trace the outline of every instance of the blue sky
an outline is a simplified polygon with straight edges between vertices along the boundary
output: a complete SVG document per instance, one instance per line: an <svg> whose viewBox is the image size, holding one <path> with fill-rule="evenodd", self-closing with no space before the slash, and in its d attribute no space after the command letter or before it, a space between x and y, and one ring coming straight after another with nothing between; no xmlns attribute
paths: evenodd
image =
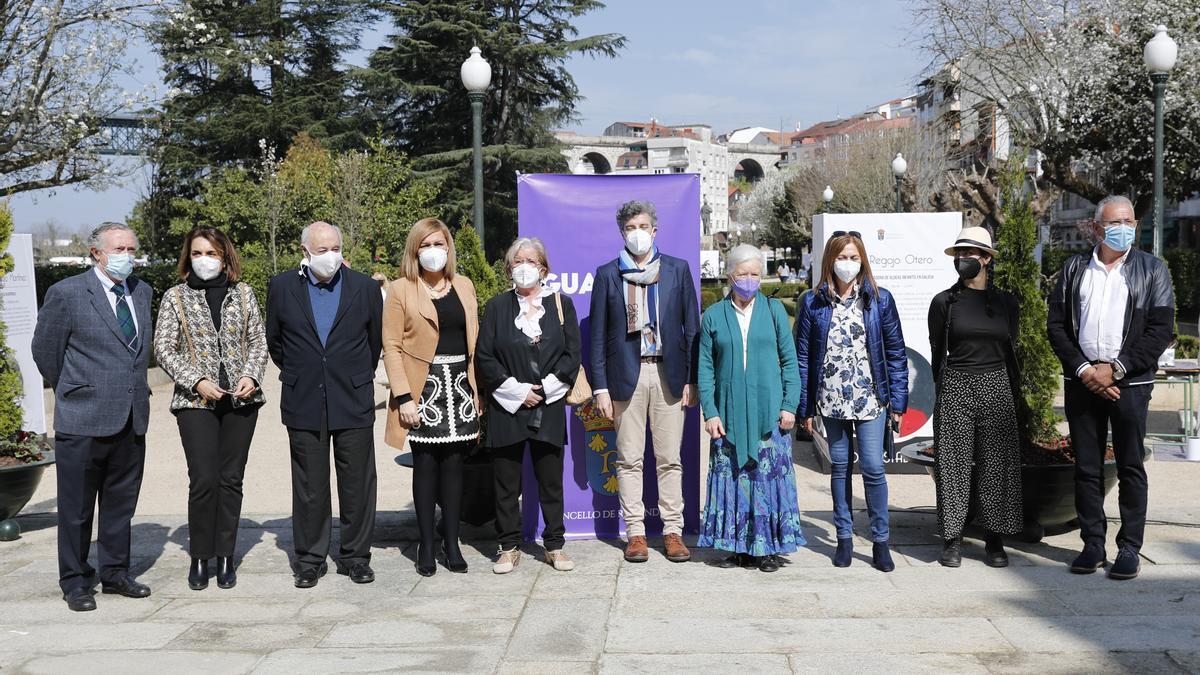
<svg viewBox="0 0 1200 675"><path fill-rule="evenodd" d="M585 99L578 107L579 121L569 129L597 135L612 121L657 119L663 123L710 123L718 134L747 125L789 129L852 113L912 91L927 61L915 43L908 0L817 1L813 0L609 0L607 8L578 20L579 34L622 33L629 42L617 59L576 58L567 65ZM104 220L124 219L146 189L145 173L124 159L131 176L120 185L101 192L69 188L15 196L12 201L18 231L28 231L51 219L70 232ZM154 55L144 51L130 55L141 64L138 80L154 81L158 76ZM382 40L387 28L381 26L364 34L363 49L350 58L360 63L367 51Z"/></svg>

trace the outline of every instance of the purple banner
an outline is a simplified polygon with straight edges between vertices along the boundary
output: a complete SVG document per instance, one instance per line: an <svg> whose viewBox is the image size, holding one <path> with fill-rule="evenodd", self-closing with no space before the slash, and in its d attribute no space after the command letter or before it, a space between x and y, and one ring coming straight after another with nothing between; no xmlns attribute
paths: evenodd
<svg viewBox="0 0 1200 675"><path fill-rule="evenodd" d="M632 199L654 202L658 220L657 246L663 253L687 260L699 298L700 177L694 174L636 176L532 174L518 178L518 220L520 236L538 237L545 243L552 271L547 282L573 300L581 325L584 365L590 370L589 310L594 274L598 267L616 258L624 244L614 216L621 204ZM598 416L589 403L577 408L568 407L568 437L564 465L564 509L567 538L617 538L625 532L617 491L615 434L611 420ZM699 407L688 410L682 444L685 533L698 533L700 497L699 470ZM647 534L661 534L652 439L647 432L643 479ZM527 461L524 482L523 515L524 535L531 539L539 535L542 526L534 477Z"/></svg>

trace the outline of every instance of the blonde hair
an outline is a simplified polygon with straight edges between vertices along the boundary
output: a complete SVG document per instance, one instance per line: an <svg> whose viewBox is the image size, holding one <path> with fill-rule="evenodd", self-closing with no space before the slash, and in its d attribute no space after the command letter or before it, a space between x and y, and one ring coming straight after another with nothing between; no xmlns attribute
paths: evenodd
<svg viewBox="0 0 1200 675"><path fill-rule="evenodd" d="M511 280L514 259L521 250L527 248L533 249L540 259L540 264L544 269L546 274L550 274L550 267L545 247L542 241L538 238L520 237L512 243L504 255L506 276Z"/></svg>
<svg viewBox="0 0 1200 675"><path fill-rule="evenodd" d="M406 240L401 267L401 275L405 278L414 282L419 279L421 269L418 257L421 243L429 236L437 232L442 232L446 239L448 256L446 265L443 271L446 278L452 280L456 272L456 254L453 236L447 226L437 218L425 218L416 222L411 228Z"/></svg>

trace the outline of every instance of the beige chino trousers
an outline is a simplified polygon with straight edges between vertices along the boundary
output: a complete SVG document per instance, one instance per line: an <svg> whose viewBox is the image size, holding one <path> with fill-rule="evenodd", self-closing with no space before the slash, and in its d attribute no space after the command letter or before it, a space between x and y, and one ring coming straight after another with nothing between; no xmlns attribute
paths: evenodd
<svg viewBox="0 0 1200 675"><path fill-rule="evenodd" d="M683 512L681 445L685 413L682 399L672 395L663 376L661 363L642 363L634 393L629 401L613 401L614 418L618 450L618 458L616 464L620 501L628 537L645 535L645 514L643 476L647 420L650 425L657 476L659 499L659 514L664 524L664 534L682 534Z"/></svg>

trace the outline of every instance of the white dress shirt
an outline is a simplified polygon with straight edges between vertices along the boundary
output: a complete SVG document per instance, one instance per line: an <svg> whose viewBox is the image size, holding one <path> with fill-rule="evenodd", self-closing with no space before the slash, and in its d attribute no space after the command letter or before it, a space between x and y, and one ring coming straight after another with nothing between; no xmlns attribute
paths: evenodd
<svg viewBox="0 0 1200 675"><path fill-rule="evenodd" d="M748 358L747 349L748 334L755 304L756 294L744 308L740 307L735 299L733 302L733 306L740 330L742 339L743 369L746 367Z"/></svg>
<svg viewBox="0 0 1200 675"><path fill-rule="evenodd" d="M1080 285L1080 312L1079 343L1084 356L1090 361L1112 362L1117 360L1123 343L1124 323L1129 296L1129 288L1123 273L1124 266L1128 258L1128 252L1121 256L1110 269L1098 257L1099 246L1097 246L1090 262L1083 274ZM1077 371L1078 376L1089 366L1084 365Z"/></svg>
<svg viewBox="0 0 1200 675"><path fill-rule="evenodd" d="M514 319L514 325L532 340L538 339L542 333L540 322L546 312L545 299L555 294L548 287L542 286L541 291L531 299L514 290L518 299L519 312ZM525 400L534 385L520 382L510 376L493 393L493 397L508 413L513 414L523 406ZM549 374L541 380L542 389L540 395L544 397L546 404L554 403L565 396L570 388L553 374ZM531 303L535 309L534 316L528 316Z"/></svg>
<svg viewBox="0 0 1200 675"><path fill-rule="evenodd" d="M127 281L123 281L118 284L116 284L104 274L98 264L93 266L93 271L99 279L105 292L105 295L114 314L116 316L117 295L111 290L114 285L118 285L122 286L135 328L135 333L140 333L138 324L137 313L134 306Z"/></svg>

